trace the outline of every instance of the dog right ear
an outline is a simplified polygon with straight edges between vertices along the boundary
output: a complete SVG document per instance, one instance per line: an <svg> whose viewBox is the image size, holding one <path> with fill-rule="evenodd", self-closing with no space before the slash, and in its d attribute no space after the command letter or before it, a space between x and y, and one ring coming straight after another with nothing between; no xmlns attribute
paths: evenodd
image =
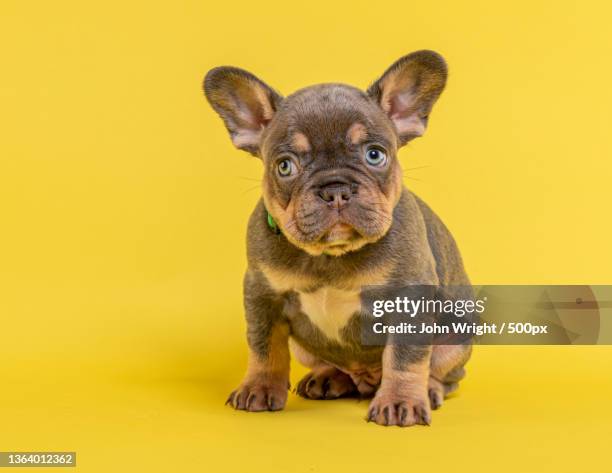
<svg viewBox="0 0 612 473"><path fill-rule="evenodd" d="M281 102L282 98L279 94L251 73L235 67L224 66L212 69L207 74L204 81L204 89L205 95L210 104L223 120L233 142L235 146L256 156L260 156L260 148L262 132L272 118Z"/></svg>

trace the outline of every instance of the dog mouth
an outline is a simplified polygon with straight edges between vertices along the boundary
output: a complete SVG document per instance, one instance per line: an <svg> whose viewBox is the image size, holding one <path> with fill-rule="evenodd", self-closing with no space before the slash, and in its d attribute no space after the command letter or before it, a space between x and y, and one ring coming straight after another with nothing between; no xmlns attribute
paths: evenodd
<svg viewBox="0 0 612 473"><path fill-rule="evenodd" d="M337 256L358 250L368 244L376 241L382 237L388 229L391 219L383 213L383 209L377 208L372 202L355 200L351 205L340 209L318 206L314 208L307 205L299 207L287 229L293 243L307 252L313 255L327 254Z"/></svg>
<svg viewBox="0 0 612 473"><path fill-rule="evenodd" d="M340 247L350 245L362 237L351 225L343 222L339 222L334 224L325 232L320 241L323 245L331 247Z"/></svg>
<svg viewBox="0 0 612 473"><path fill-rule="evenodd" d="M321 253L333 256L339 256L358 249L365 245L367 242L361 234L350 224L343 222L339 222L332 225L323 235L318 241L316 245L320 249Z"/></svg>

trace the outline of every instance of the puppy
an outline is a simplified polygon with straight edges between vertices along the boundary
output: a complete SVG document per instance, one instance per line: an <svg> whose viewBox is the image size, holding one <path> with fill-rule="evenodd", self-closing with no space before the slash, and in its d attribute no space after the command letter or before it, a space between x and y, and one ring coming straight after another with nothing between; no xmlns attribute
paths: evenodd
<svg viewBox="0 0 612 473"><path fill-rule="evenodd" d="M281 410L287 401L289 382L290 351L312 371L297 385L297 394L309 399L331 399L350 395L373 396L366 419L382 425L430 425L431 410L439 407L446 394L456 387L469 357L471 345L408 345L389 342L384 346L366 346L360 341L360 320L371 316L362 304L364 292L373 287L381 288L402 285L469 286L457 246L445 226L426 204L403 186L397 149L425 132L432 107L445 87L448 72L444 59L433 51L417 51L397 60L366 92L344 84L322 84L304 88L285 98L248 71L232 67L215 67L206 76L203 89L210 104L222 118L235 146L260 158L264 166L263 195L249 219L247 244L248 268L243 282L249 352L248 368L242 384L227 399L235 409L250 411Z"/></svg>

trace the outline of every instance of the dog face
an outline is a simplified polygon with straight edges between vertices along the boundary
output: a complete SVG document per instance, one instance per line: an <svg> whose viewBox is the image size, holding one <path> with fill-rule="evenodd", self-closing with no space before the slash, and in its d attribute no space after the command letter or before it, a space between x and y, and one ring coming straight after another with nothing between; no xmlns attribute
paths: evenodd
<svg viewBox="0 0 612 473"><path fill-rule="evenodd" d="M206 97L224 121L235 146L261 158L264 164L263 195L265 206L290 242L312 255L328 254L337 256L360 248L383 237L391 226L393 210L400 197L402 185L402 173L396 156L398 148L424 132L433 105L444 88L447 74L445 62L438 54L430 51L419 51L403 57L391 66L366 92L341 84L325 84L308 87L284 98L250 73L233 67L215 68L207 74L204 85Z"/></svg>

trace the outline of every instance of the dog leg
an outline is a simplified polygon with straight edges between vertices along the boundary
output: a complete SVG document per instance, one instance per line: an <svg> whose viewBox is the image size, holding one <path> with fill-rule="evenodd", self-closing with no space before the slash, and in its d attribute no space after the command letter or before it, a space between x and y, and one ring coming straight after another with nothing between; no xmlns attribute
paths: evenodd
<svg viewBox="0 0 612 473"><path fill-rule="evenodd" d="M431 346L412 346L386 345L383 354L383 368L381 384L369 407L367 419L381 425L411 426L416 424L429 425L431 421L430 405L427 391L430 367Z"/></svg>
<svg viewBox="0 0 612 473"><path fill-rule="evenodd" d="M253 411L273 411L282 409L286 403L289 385L289 368L290 358L288 344L289 328L287 324L278 323L271 327L268 333L250 334L249 341L250 348L247 372L240 386L231 393L226 403L239 410ZM260 338L257 343L253 340L255 336ZM260 348L263 344L265 349Z"/></svg>

